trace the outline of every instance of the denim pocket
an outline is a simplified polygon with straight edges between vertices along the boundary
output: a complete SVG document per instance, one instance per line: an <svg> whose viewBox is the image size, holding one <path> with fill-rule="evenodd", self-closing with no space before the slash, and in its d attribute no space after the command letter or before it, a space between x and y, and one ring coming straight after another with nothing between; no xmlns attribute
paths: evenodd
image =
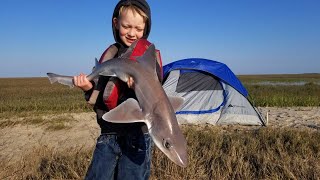
<svg viewBox="0 0 320 180"><path fill-rule="evenodd" d="M103 134L99 136L97 140L97 144L106 143L108 143L109 142L111 138L110 135L103 135Z"/></svg>
<svg viewBox="0 0 320 180"><path fill-rule="evenodd" d="M104 154L107 153L114 152L120 148L114 143L115 141L115 136L113 135L103 135L103 134L99 136L97 140L96 147L96 151L100 152Z"/></svg>
<svg viewBox="0 0 320 180"><path fill-rule="evenodd" d="M149 150L150 146L150 136L148 134L145 134L137 136L132 136L128 142L128 146L132 151L137 152L144 152Z"/></svg>
<svg viewBox="0 0 320 180"><path fill-rule="evenodd" d="M140 165L144 163L148 163L150 161L151 145L151 139L149 135L147 134L137 134L139 135L134 135L128 136L126 141L126 145L127 146L123 147L123 155L124 155L131 160L132 163Z"/></svg>

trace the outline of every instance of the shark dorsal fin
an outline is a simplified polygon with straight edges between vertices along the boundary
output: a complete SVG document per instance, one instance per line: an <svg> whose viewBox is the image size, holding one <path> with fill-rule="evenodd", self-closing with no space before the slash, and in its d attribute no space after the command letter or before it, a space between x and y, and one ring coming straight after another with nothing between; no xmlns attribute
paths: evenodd
<svg viewBox="0 0 320 180"><path fill-rule="evenodd" d="M132 55L133 48L131 48L135 46L131 46L122 54L121 55L119 58L121 58L130 59L131 53Z"/></svg>
<svg viewBox="0 0 320 180"><path fill-rule="evenodd" d="M156 52L154 44L151 44L142 56L136 58L137 62L138 62L144 66L146 70L147 70L155 74L156 76Z"/></svg>
<svg viewBox="0 0 320 180"><path fill-rule="evenodd" d="M137 41L133 42L123 54L121 54L119 58L131 59L130 58L131 56L134 50L134 49L139 41L140 40L135 40Z"/></svg>

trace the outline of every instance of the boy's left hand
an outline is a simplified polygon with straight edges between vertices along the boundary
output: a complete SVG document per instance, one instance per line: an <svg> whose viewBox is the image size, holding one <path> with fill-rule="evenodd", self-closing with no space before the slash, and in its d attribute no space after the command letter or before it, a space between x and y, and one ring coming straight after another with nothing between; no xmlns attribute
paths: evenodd
<svg viewBox="0 0 320 180"><path fill-rule="evenodd" d="M132 77L129 77L127 83L128 87L134 89L134 81Z"/></svg>

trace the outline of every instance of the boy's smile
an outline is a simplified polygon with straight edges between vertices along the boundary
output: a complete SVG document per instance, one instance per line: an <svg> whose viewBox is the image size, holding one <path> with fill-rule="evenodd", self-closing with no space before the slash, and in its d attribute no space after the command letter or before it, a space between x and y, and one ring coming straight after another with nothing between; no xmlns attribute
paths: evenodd
<svg viewBox="0 0 320 180"><path fill-rule="evenodd" d="M115 26L119 31L119 36L121 40L125 45L129 46L136 40L142 38L144 34L145 22L142 16L137 13L134 13L130 8L122 13L121 14L119 18L115 18L114 17L113 22Z"/></svg>

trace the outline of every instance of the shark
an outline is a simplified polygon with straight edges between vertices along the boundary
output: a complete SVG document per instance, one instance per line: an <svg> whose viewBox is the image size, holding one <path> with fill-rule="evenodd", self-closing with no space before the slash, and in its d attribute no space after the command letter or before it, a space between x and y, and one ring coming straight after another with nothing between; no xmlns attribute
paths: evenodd
<svg viewBox="0 0 320 180"><path fill-rule="evenodd" d="M134 84L134 89L137 99L130 98L105 114L104 114L102 118L107 121L115 123L123 123L144 122L148 128L148 132L156 146L174 163L182 167L187 167L188 162L187 149L187 142L179 126L175 113L183 103L184 99L180 97L168 97L157 77L156 68L155 45L151 44L142 56L137 57L135 61L128 59L130 53L126 53L121 57L108 60L100 64L96 61L96 66L91 74L87 75L87 79L90 81L100 76L113 76L117 77L126 83L130 77L133 78ZM73 76L65 76L52 73L47 73L49 79L52 84L56 82L73 87L74 85L73 80Z"/></svg>

